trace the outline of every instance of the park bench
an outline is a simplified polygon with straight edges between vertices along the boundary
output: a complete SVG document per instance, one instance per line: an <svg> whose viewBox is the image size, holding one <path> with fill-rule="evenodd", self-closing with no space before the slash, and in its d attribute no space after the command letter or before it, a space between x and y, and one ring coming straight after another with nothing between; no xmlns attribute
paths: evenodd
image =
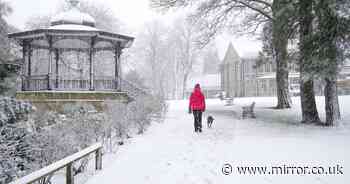
<svg viewBox="0 0 350 184"><path fill-rule="evenodd" d="M225 106L232 106L233 104L233 98L224 98Z"/></svg>
<svg viewBox="0 0 350 184"><path fill-rule="evenodd" d="M251 105L247 106L243 106L242 109L242 119L251 118L256 118L255 115L254 111L255 103L254 101Z"/></svg>

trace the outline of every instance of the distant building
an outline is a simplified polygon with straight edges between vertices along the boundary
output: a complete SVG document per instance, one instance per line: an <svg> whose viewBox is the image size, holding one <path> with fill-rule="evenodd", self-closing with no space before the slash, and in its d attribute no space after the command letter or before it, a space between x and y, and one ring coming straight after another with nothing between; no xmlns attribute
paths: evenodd
<svg viewBox="0 0 350 184"><path fill-rule="evenodd" d="M240 57L231 42L230 43L225 55L224 59L220 67L221 81L221 89L225 92L227 97L235 97L258 96L276 96L276 83L275 76L276 68L274 64L270 63L264 63L258 66L257 65L257 57L243 58ZM290 87L291 92L297 93L299 89L299 73L297 73L297 68L295 64L291 64L289 77Z"/></svg>
<svg viewBox="0 0 350 184"><path fill-rule="evenodd" d="M241 68L240 66L242 62L238 54L231 43L230 44L226 53L223 61L220 68L221 78L221 88L225 93L226 91L226 96L233 97L238 96L242 96L242 88L241 90L242 85L241 82L243 77L241 72Z"/></svg>

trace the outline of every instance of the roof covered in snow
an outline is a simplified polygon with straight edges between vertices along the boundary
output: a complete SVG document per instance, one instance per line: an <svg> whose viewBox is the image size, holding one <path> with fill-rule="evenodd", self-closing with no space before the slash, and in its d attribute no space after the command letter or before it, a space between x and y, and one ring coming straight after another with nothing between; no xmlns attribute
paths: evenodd
<svg viewBox="0 0 350 184"><path fill-rule="evenodd" d="M64 25L69 24L86 26L93 27L95 27L96 23L95 19L90 15L86 13L81 12L78 8L79 2L79 0L69 0L71 9L65 12L60 13L52 18L50 21L51 26Z"/></svg>
<svg viewBox="0 0 350 184"><path fill-rule="evenodd" d="M59 25L51 26L47 29L54 30L76 30L93 31L98 31L98 29L97 28L83 25L67 24L62 24L64 25Z"/></svg>
<svg viewBox="0 0 350 184"><path fill-rule="evenodd" d="M73 8L66 12L63 12L53 17L50 22L51 22L51 26L66 24L71 24L84 25L88 26L95 27L96 22L94 18L90 15L86 13L81 12L77 7L73 7Z"/></svg>
<svg viewBox="0 0 350 184"><path fill-rule="evenodd" d="M234 63L239 63L241 61L240 58L239 54L237 52L232 43L230 43L226 52L223 62L223 64Z"/></svg>

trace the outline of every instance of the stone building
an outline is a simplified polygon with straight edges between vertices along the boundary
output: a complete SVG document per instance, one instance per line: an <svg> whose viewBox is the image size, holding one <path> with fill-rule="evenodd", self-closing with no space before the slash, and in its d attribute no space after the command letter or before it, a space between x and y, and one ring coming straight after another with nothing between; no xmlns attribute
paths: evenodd
<svg viewBox="0 0 350 184"><path fill-rule="evenodd" d="M276 69L274 64L270 63L265 63L257 66L258 57L250 57L242 58L239 56L232 43L230 43L227 50L224 58L220 67L221 81L221 89L225 92L227 97L237 97L260 96L276 96L276 84L275 75ZM291 92L297 94L299 89L299 74L296 65L292 64L290 70L289 79Z"/></svg>
<svg viewBox="0 0 350 184"><path fill-rule="evenodd" d="M241 63L242 63L241 59L231 43L230 43L226 53L223 61L220 67L221 79L221 87L224 92L226 92L226 96L229 97L243 96L242 91L242 83L241 85L242 80Z"/></svg>

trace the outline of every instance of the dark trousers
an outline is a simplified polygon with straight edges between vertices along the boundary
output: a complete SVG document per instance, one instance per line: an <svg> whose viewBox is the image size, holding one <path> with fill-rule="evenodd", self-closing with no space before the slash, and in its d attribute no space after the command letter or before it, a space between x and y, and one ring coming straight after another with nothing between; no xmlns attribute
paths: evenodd
<svg viewBox="0 0 350 184"><path fill-rule="evenodd" d="M194 120L194 124L195 132L202 132L202 111L198 110L193 110Z"/></svg>

